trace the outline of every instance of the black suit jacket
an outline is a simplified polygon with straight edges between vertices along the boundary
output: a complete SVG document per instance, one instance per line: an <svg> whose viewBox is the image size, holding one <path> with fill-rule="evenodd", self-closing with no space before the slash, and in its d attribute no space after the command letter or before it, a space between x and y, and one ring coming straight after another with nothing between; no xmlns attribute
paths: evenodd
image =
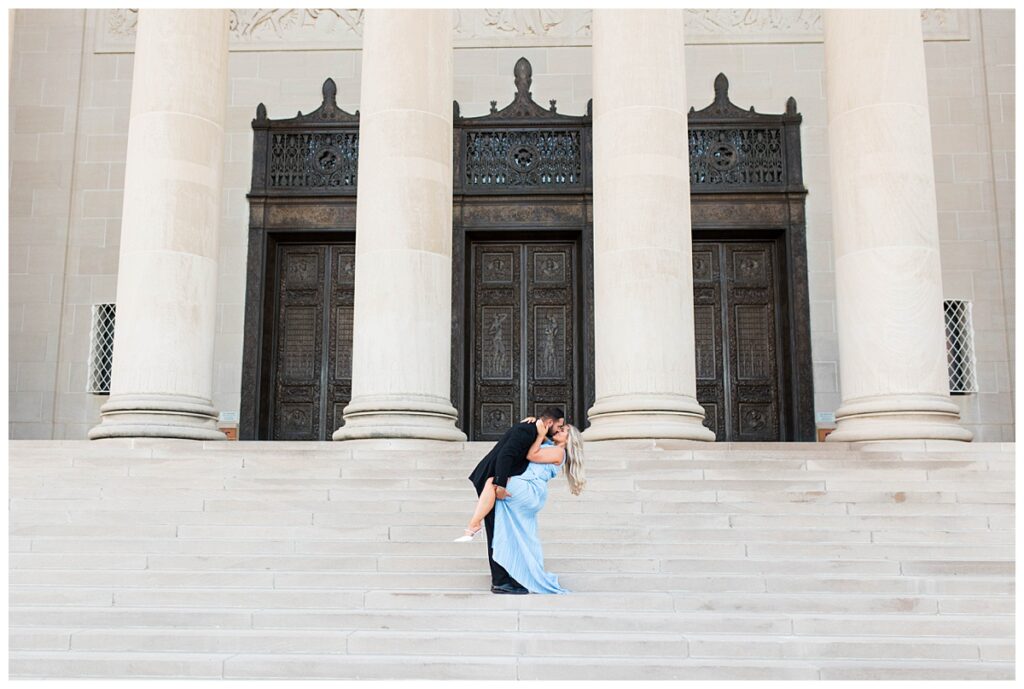
<svg viewBox="0 0 1024 689"><path fill-rule="evenodd" d="M494 486L506 486L509 477L521 474L530 466L526 456L537 436L536 423L522 422L512 426L481 461L469 477L479 493L489 477L494 477Z"/></svg>

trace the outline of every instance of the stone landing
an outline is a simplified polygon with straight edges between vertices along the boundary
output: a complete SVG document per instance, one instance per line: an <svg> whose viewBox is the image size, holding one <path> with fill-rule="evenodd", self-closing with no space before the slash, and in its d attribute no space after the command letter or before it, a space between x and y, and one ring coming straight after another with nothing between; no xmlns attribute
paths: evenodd
<svg viewBox="0 0 1024 689"><path fill-rule="evenodd" d="M592 443L588 446L588 486L580 498L570 495L563 476L554 480L540 526L548 566L573 593L567 596L496 596L489 593L484 543L455 544L475 497L466 476L490 444L380 441L298 443L103 440L10 442L10 678L659 679L1012 679L1014 675L1014 446L1010 444L715 444L641 441Z"/></svg>

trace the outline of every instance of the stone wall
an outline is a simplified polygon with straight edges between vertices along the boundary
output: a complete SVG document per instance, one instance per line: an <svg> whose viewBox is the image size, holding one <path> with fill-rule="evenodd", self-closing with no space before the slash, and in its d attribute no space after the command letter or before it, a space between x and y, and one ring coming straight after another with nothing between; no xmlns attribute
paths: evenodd
<svg viewBox="0 0 1024 689"><path fill-rule="evenodd" d="M62 406L56 391L68 388L70 367L59 362L79 357L67 347L66 332L74 327L74 307L61 309L70 295L79 304L91 304L91 284L73 280L84 271L92 275L104 260L104 228L87 227L73 220L76 210L71 189L84 178L108 178L107 165L87 165L75 149L84 122L79 108L88 83L82 72L86 12L82 10L16 11L11 50L9 140L11 187L9 191L9 429L12 438L66 437L63 427L55 435L56 420L69 414L82 419L83 424L98 417L83 395L73 411ZM84 428L69 437L84 438ZM84 391L84 379L72 382ZM88 322L84 350L88 351ZM113 281L108 294L113 297Z"/></svg>
<svg viewBox="0 0 1024 689"><path fill-rule="evenodd" d="M963 299L972 301L979 394L953 397L960 405L963 423L976 432L976 440L992 441L1014 439L1012 353L1014 240L1013 235L1014 85L1013 10L988 10L972 14L970 42L926 42L930 107L932 125L944 294L945 299Z"/></svg>
<svg viewBox="0 0 1024 689"><path fill-rule="evenodd" d="M86 393L91 304L114 301L132 63L131 52L97 52L97 26L106 16L102 10L17 10L12 66L10 324L10 435L16 438L81 438L97 422L104 397ZM971 10L945 39L925 41L946 298L970 299L974 304L979 394L955 397L978 440L1012 440L1014 71L1013 10ZM812 37L796 43L736 43L709 41L686 46L688 101L698 109L712 101L714 76L723 71L729 78L732 101L762 112L782 112L787 98L793 95L804 118L801 132L807 203L807 231L816 412L833 413L840 401L838 380L823 44ZM266 104L270 118L290 117L318 107L322 80L332 76L338 85L338 104L350 112L358 109L361 64L359 50L249 50L230 53L213 404L224 412L239 410L248 203L252 146L251 120L260 101ZM533 62L533 99L542 104L557 98L559 113L582 114L591 95L591 52L587 41L565 39L564 44L530 47L458 47L454 54L455 94L464 116L485 115L492 99L504 106L513 96L512 67L521 55Z"/></svg>

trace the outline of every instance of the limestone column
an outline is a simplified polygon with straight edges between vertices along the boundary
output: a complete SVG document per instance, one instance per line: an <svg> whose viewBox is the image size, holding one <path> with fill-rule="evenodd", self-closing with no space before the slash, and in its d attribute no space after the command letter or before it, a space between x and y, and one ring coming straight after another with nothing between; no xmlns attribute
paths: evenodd
<svg viewBox="0 0 1024 689"><path fill-rule="evenodd" d="M837 428L827 439L837 441L862 441L896 439L925 439L970 440L973 435L959 424L958 408L949 398L936 197L920 11L900 10L828 10L824 11L827 93L841 393L843 402L836 414Z"/></svg>
<svg viewBox="0 0 1024 689"><path fill-rule="evenodd" d="M451 10L369 10L365 12L362 58L353 338L352 398L344 411L345 424L332 435L335 440L370 438L412 438L461 441L467 438L455 425L457 414L450 400L452 239L453 33Z"/></svg>
<svg viewBox="0 0 1024 689"><path fill-rule="evenodd" d="M714 434L702 425L704 411L696 400L696 386L689 185L689 162L682 10L593 10L593 125L596 402L589 412L591 425L583 435L588 440L627 438L673 438L713 440Z"/></svg>
<svg viewBox="0 0 1024 689"><path fill-rule="evenodd" d="M224 10L143 10L139 11L130 112L117 289L116 322L110 399L101 409L102 422L90 431L89 438L154 436L200 439L224 439L216 427L217 413L211 404L212 388L218 246L228 55L228 13Z"/></svg>

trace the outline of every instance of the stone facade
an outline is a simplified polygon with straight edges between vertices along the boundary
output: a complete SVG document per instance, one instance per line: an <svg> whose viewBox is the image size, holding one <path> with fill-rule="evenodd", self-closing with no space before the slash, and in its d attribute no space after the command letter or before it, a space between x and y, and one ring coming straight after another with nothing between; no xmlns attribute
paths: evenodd
<svg viewBox="0 0 1024 689"><path fill-rule="evenodd" d="M112 48L103 42L111 10L17 10L13 30L11 87L10 296L10 435L14 438L81 439L99 421L99 408L108 398L86 393L91 305L115 300L133 58L129 47ZM936 185L944 299L969 299L973 305L979 393L955 397L965 426L981 441L1013 440L1014 134L1014 39L1012 10L963 10L925 17L925 52ZM816 412L833 413L840 404L824 48L813 17L752 15L753 36L713 30L709 17L689 16L685 61L687 102L699 109L711 101L714 75L725 72L733 101L761 112L782 112L787 97L794 97L802 114L803 171L807 190L807 231ZM266 103L269 117L279 118L316 108L323 79L331 76L338 85L338 106L350 111L359 109L361 59L357 43L338 49L287 50L280 45L233 49L229 56L218 269L212 405L224 413L239 409L249 187L252 149L251 121L258 103ZM533 63L533 94L538 103L557 98L560 113L582 113L592 95L590 27L565 28L566 36L550 32L565 21L532 23L532 14L474 18L473 38L455 36L453 94L465 116L487 114L491 99L505 104L512 96L511 67L523 55ZM798 42L772 42L781 35Z"/></svg>

